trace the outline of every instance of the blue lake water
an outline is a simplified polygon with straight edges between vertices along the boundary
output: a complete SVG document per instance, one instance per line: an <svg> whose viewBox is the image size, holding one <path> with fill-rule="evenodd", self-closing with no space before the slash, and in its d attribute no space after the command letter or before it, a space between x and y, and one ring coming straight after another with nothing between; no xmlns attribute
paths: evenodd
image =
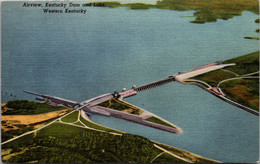
<svg viewBox="0 0 260 164"><path fill-rule="evenodd" d="M78 101L83 101L96 96L125 88L129 88L133 85L138 85L163 78L181 71L185 71L204 64L227 59L259 50L258 41L244 39L245 36L258 36L255 32L259 25L254 22L258 16L250 12L243 12L243 15L225 21L220 19L216 23L196 24L188 23L195 18L185 16L193 15L193 11L179 12L175 11L154 9L144 10L129 10L125 8L100 8L88 7L86 15L80 14L43 14L42 8L24 8L22 2L11 2L3 4L2 13L2 85L1 98L2 102L14 99L25 99L34 100L33 96L25 94L22 90L28 90ZM238 108L226 103L195 86L187 86L177 83L172 83L167 85L139 93L135 96L125 100L158 115L183 129L184 134L173 134L114 118L92 115L92 120L98 123L127 132L144 136L150 139L180 148L211 158L225 162L257 162L259 151L258 117L248 113Z"/></svg>

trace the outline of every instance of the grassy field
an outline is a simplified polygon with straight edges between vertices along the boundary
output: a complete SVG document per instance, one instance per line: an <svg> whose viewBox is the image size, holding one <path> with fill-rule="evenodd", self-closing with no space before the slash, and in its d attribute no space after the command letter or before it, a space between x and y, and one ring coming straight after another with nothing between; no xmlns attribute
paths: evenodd
<svg viewBox="0 0 260 164"><path fill-rule="evenodd" d="M153 143L149 140L140 136L128 134L124 134L121 136L109 134L63 124L61 123L53 123L53 124L40 130L34 134L27 135L6 144L2 145L2 158L3 162L14 163L45 162L43 163L87 163L98 162L107 163L116 162L139 163L148 163L158 155L162 151L153 146ZM154 162L174 162L183 163L183 161L168 155L163 155ZM10 153L3 153L8 152Z"/></svg>
<svg viewBox="0 0 260 164"><path fill-rule="evenodd" d="M36 107L35 109L30 109L26 108L26 109L21 108L15 109L10 109L10 108L5 112L1 114L5 115L32 115L45 113L50 112L66 109L68 107L62 107L64 106L57 107L49 105L48 104L47 102L41 103L36 103L35 101ZM23 101L22 99L21 101Z"/></svg>
<svg viewBox="0 0 260 164"><path fill-rule="evenodd" d="M153 116L145 120L151 122L152 122L163 125L175 128L177 127L172 126L172 125L165 122L160 119L157 118Z"/></svg>
<svg viewBox="0 0 260 164"><path fill-rule="evenodd" d="M84 125L82 123L78 122L77 122L73 124L78 125L84 127Z"/></svg>
<svg viewBox="0 0 260 164"><path fill-rule="evenodd" d="M97 124L93 123L89 121L88 121L80 116L80 121L86 125L86 126L96 129L105 131L109 132L113 132L121 134L123 134L123 132L122 132L108 128Z"/></svg>
<svg viewBox="0 0 260 164"><path fill-rule="evenodd" d="M79 111L74 111L74 112L62 118L61 121L70 123L74 122L78 120L78 117Z"/></svg>
<svg viewBox="0 0 260 164"><path fill-rule="evenodd" d="M121 100L116 100L115 98L111 98L110 100L103 102L97 105L97 106L101 106L117 110L132 114L139 115L143 112L142 110L136 107Z"/></svg>
<svg viewBox="0 0 260 164"><path fill-rule="evenodd" d="M234 63L236 63L236 65L231 67L226 67L225 69L236 72L237 73L241 75L250 73L254 72L259 71L259 51L244 55L239 57L224 61L223 60L223 64Z"/></svg>
<svg viewBox="0 0 260 164"><path fill-rule="evenodd" d="M122 111L129 108L130 107L124 104L121 104L114 100L116 99L112 98L108 100L97 105L97 106L101 106L106 107L117 110Z"/></svg>
<svg viewBox="0 0 260 164"><path fill-rule="evenodd" d="M219 82L225 79L236 77L236 75L232 73L221 70L216 70L211 72L210 72L191 78L194 79L195 79L207 82L208 84L212 86L216 86Z"/></svg>
<svg viewBox="0 0 260 164"><path fill-rule="evenodd" d="M163 1L158 1L156 5L146 4L141 3L121 4L117 2L104 2L104 4L108 7L128 7L131 9L144 9L155 8L162 9L175 10L180 11L195 10L194 17L196 17L196 19L190 22L195 23L217 22L217 19L221 19L226 20L234 17L235 16L239 16L241 15L243 11L250 11L256 14L260 13L259 12L259 4L258 0L195 0L161 0Z"/></svg>
<svg viewBox="0 0 260 164"><path fill-rule="evenodd" d="M229 81L226 82L221 84L220 86L229 99L233 100L251 108L259 112L259 79L238 79Z"/></svg>

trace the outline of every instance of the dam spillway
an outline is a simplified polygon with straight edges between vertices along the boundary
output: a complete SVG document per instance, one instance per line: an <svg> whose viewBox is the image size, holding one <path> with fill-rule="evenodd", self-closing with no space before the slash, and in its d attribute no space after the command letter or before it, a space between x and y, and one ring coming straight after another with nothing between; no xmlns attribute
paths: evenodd
<svg viewBox="0 0 260 164"><path fill-rule="evenodd" d="M150 89L161 86L162 85L168 84L169 83L175 81L175 77L173 76L168 76L170 77L160 80L150 83L144 84L142 85L137 87L133 87L133 89L137 92L139 92Z"/></svg>

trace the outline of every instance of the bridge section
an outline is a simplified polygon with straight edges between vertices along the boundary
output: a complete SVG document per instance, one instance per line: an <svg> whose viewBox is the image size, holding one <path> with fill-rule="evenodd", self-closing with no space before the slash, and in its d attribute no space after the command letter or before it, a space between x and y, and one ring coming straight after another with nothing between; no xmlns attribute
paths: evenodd
<svg viewBox="0 0 260 164"><path fill-rule="evenodd" d="M173 76L169 76L168 78L160 80L150 83L142 85L137 87L133 87L134 91L139 92L149 89L161 86L162 85L164 85L171 82L175 81L175 77Z"/></svg>

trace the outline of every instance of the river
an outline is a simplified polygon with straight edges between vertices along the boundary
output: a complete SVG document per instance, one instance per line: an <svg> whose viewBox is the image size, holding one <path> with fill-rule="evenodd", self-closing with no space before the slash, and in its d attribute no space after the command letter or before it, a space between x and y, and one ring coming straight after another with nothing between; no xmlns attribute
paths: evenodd
<svg viewBox="0 0 260 164"><path fill-rule="evenodd" d="M124 88L129 88L133 85L138 85L164 78L181 71L186 71L198 66L246 54L258 50L258 41L244 39L245 36L255 36L258 25L254 22L258 16L250 12L243 12L244 15L227 20L219 20L215 23L195 24L188 22L196 18L188 17L195 11L176 11L155 9L143 10L130 10L126 8L102 8L88 7L86 14L44 14L41 8L30 8L22 7L23 2L8 2L2 10L2 87L1 98L2 102L15 99L26 99L33 100L33 96L25 94L22 90L28 90L78 101L83 101L102 94L120 90ZM145 91L125 100L149 111L169 121L183 129L184 134L174 134L158 130L122 120L95 115L90 116L92 120L103 125L127 132L144 136L150 139L180 148L211 158L224 162L257 162L259 149L258 132L258 117L231 105L215 97L195 86L187 86L174 82L161 87Z"/></svg>

